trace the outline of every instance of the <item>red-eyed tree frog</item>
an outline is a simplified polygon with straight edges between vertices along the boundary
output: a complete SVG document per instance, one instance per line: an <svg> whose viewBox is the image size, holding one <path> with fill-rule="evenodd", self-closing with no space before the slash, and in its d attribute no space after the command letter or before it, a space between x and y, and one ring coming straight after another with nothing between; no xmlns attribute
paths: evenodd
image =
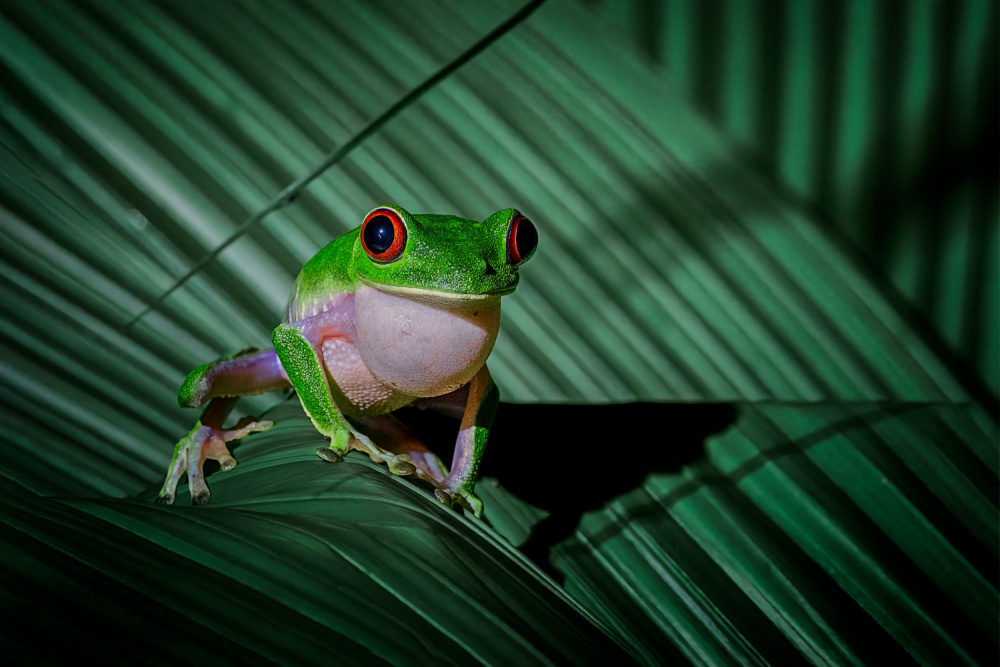
<svg viewBox="0 0 1000 667"><path fill-rule="evenodd" d="M378 463L385 461L393 474L418 476L436 486L435 497L449 506L457 501L481 517L483 506L473 493L478 470L500 394L485 364L498 334L501 297L516 290L519 268L535 251L538 239L533 223L514 209L504 209L479 222L448 215L414 215L395 205L383 205L366 214L360 226L329 243L304 266L294 284L284 322L272 331L272 350L247 349L230 359L200 366L190 372L177 394L180 406L195 407L209 402L193 429L178 442L157 502L173 504L179 481L186 471L193 503L205 504L211 497L203 472L204 461L214 459L227 471L237 464L225 443L270 428L274 422L244 419L228 430L222 426L238 397L293 387L316 429L331 442L316 452L324 460L338 463L351 448L359 450ZM391 412L408 405L435 409L461 418L451 471Z"/></svg>

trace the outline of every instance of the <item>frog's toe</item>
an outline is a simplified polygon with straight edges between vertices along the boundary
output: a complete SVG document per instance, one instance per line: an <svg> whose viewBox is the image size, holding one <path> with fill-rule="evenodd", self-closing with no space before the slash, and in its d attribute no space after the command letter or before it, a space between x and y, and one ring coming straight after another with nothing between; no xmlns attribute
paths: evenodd
<svg viewBox="0 0 1000 667"><path fill-rule="evenodd" d="M156 500L157 503L169 505L174 503L176 496L176 490L182 476L187 472L188 466L188 437L184 437L177 445L164 483Z"/></svg>
<svg viewBox="0 0 1000 667"><path fill-rule="evenodd" d="M482 501L472 494L470 493L466 495L460 496L460 501L467 509L471 510L476 518L482 519L484 507Z"/></svg>
<svg viewBox="0 0 1000 667"><path fill-rule="evenodd" d="M417 472L417 469L415 465L409 461L403 460L399 457L396 457L396 459L389 462L389 469L392 473L400 476L411 475Z"/></svg>
<svg viewBox="0 0 1000 667"><path fill-rule="evenodd" d="M202 462L209 459L217 461L222 471L228 471L232 469L236 466L237 462L228 449L225 443L227 437L231 432L225 431L217 434L215 432L207 438L201 449L200 457Z"/></svg>
<svg viewBox="0 0 1000 667"><path fill-rule="evenodd" d="M402 476L413 475L419 470L408 454L396 454L377 445L367 435L352 429L348 442L351 449L355 449L368 455L375 464L386 462L391 473Z"/></svg>
<svg viewBox="0 0 1000 667"><path fill-rule="evenodd" d="M344 460L344 453L330 447L326 447L324 448L317 448L316 451L317 456L325 461L332 463L338 463Z"/></svg>
<svg viewBox="0 0 1000 667"><path fill-rule="evenodd" d="M207 504L210 499L210 493L203 472L203 463L205 459L201 457L189 455L188 476L189 489L192 503L198 505Z"/></svg>
<svg viewBox="0 0 1000 667"><path fill-rule="evenodd" d="M444 489L438 487L435 491L435 498L440 502L448 507L452 507L455 501L455 499L453 495Z"/></svg>
<svg viewBox="0 0 1000 667"><path fill-rule="evenodd" d="M475 517L481 519L483 514L483 503L476 496L464 489L458 489L438 488L434 490L437 500L451 508L456 502L473 512Z"/></svg>
<svg viewBox="0 0 1000 667"><path fill-rule="evenodd" d="M215 432L224 442L240 439L252 433L268 431L275 423L271 420L258 420L252 416L246 416L239 421L233 428L224 430L220 429Z"/></svg>
<svg viewBox="0 0 1000 667"><path fill-rule="evenodd" d="M376 452L369 452L371 459L377 463L386 462L389 470L393 474L401 476L414 475L417 471L417 467L413 463L411 457L405 454L394 454L381 448L376 446Z"/></svg>
<svg viewBox="0 0 1000 667"><path fill-rule="evenodd" d="M347 440L349 449L354 449L368 455L374 463L382 463L386 458L392 456L376 445L372 440L362 433L352 429L350 432Z"/></svg>

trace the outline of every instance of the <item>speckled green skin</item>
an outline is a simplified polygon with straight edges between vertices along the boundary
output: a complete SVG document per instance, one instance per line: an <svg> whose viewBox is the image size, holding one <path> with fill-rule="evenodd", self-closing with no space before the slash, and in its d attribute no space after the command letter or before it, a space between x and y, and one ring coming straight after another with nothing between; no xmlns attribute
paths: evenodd
<svg viewBox="0 0 1000 667"><path fill-rule="evenodd" d="M209 370L218 362L200 365L189 372L178 392L178 402L181 407L197 407L203 402L203 398L209 390L208 375Z"/></svg>
<svg viewBox="0 0 1000 667"><path fill-rule="evenodd" d="M402 216L407 228L407 242L402 257L386 265L373 262L365 252L360 240L359 227L339 237L323 248L304 266L293 287L286 322L293 322L311 314L314 307L327 301L336 293L352 293L366 280L380 284L470 295L491 293L506 294L514 291L518 282L518 270L507 262L506 234L515 209L500 210L481 223L449 215L413 215L397 206L388 205Z"/></svg>
<svg viewBox="0 0 1000 667"><path fill-rule="evenodd" d="M302 403L318 431L332 439L331 447L342 455L347 452L350 433L347 423L334 405L326 378L319 352L305 339L297 328L288 324L281 324L272 333L272 340L286 372Z"/></svg>

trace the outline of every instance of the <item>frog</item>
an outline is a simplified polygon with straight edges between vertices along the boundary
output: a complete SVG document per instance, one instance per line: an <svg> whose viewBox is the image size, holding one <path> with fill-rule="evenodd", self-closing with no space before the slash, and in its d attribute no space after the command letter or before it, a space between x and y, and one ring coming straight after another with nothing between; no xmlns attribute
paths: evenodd
<svg viewBox="0 0 1000 667"><path fill-rule="evenodd" d="M207 504L212 496L203 470L206 460L216 460L223 473L237 465L227 443L270 429L274 421L245 417L227 429L222 426L241 396L293 389L307 416L328 444L315 450L321 460L339 464L351 450L358 450L397 476L412 476L431 484L436 498L449 507L459 504L481 519L484 505L474 493L479 469L499 400L499 390L486 365L499 331L501 298L516 291L521 266L533 256L539 240L535 225L515 208L503 209L479 222L447 214L412 214L397 204L384 204L368 212L357 227L331 241L303 266L292 288L284 319L272 332L270 349L247 348L228 358L198 366L189 372L177 394L181 407L205 407L193 428L176 443L167 474L156 501L173 505L181 479L186 473L193 505ZM461 420L450 470L394 412L408 406L440 412Z"/></svg>

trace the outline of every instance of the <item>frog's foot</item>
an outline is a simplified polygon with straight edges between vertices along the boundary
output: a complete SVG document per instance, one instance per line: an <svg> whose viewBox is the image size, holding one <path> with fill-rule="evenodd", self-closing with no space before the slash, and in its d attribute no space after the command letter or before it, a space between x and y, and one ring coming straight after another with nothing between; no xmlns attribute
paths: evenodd
<svg viewBox="0 0 1000 667"><path fill-rule="evenodd" d="M426 481L438 488L447 477L448 471L438 456L425 449L415 449L405 452L417 468L416 476L421 479Z"/></svg>
<svg viewBox="0 0 1000 667"><path fill-rule="evenodd" d="M188 474L189 485L192 501L196 504L205 504L209 502L211 495L203 473L204 462L209 459L218 461L223 471L231 470L237 463L229 451L226 442L242 438L251 433L265 431L273 426L273 421L265 420L257 421L252 417L245 417L230 429L225 429L204 425L199 421L192 430L176 444L173 457L166 478L156 502L163 504L173 504L176 496L176 489L184 473Z"/></svg>
<svg viewBox="0 0 1000 667"><path fill-rule="evenodd" d="M349 420L352 427L368 437L370 441L380 443L376 446L378 459L386 460L393 455L405 462L411 463L416 468L411 474L417 478L423 480L436 487L442 483L448 475L448 471L439 458L428 449L406 425L392 414L383 415L352 415ZM363 445L354 447L369 453L368 449L362 449Z"/></svg>
<svg viewBox="0 0 1000 667"><path fill-rule="evenodd" d="M349 450L354 449L366 454L376 463L386 462L390 471L394 474L402 476L414 474L421 478L427 474L415 466L410 456L406 454L395 454L380 447L364 434L354 428L339 430L331 439L331 445L327 448L320 448L316 450L317 455L326 461L335 463L341 461Z"/></svg>
<svg viewBox="0 0 1000 667"><path fill-rule="evenodd" d="M472 511L476 518L482 519L483 511L483 503L473 493L472 484L456 481L449 482L447 479L443 482L436 485L435 496L438 500L450 508L457 502L464 507Z"/></svg>

